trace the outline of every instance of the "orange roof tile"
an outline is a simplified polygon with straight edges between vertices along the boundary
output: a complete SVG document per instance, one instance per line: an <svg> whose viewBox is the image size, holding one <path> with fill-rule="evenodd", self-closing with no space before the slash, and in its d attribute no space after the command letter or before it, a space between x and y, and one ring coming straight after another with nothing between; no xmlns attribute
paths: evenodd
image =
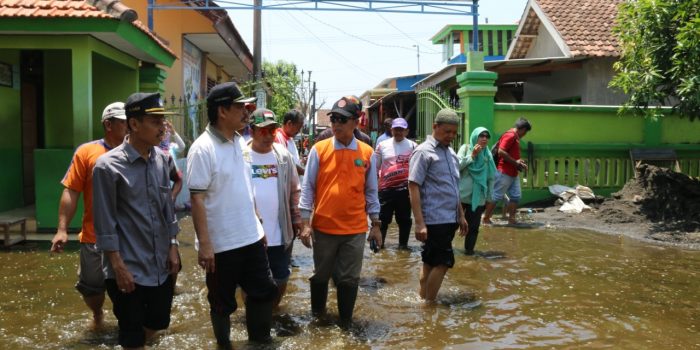
<svg viewBox="0 0 700 350"><path fill-rule="evenodd" d="M618 7L622 0L535 0L565 41L571 52L572 56L615 57L619 56L618 45L617 41L611 30L614 25L618 11Z"/></svg>
<svg viewBox="0 0 700 350"><path fill-rule="evenodd" d="M98 18L119 21L86 1L70 0L0 0L0 18L14 17L37 18ZM172 50L156 36L140 21L136 20L132 24L147 35L161 47L174 56L176 56Z"/></svg>

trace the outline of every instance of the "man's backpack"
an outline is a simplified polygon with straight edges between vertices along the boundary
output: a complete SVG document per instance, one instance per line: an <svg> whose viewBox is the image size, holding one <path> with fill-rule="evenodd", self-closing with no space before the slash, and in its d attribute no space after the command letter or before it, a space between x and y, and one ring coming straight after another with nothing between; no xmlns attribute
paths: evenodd
<svg viewBox="0 0 700 350"><path fill-rule="evenodd" d="M495 143L491 149L491 152L493 160L495 165L498 166L499 158L499 153L498 151L501 140L506 133L509 132L513 132L509 130L510 131L507 131L499 137L498 141Z"/></svg>
<svg viewBox="0 0 700 350"><path fill-rule="evenodd" d="M493 146L490 151L491 151L492 157L495 165L498 165L499 160L499 156L498 152L500 141L500 137L499 139Z"/></svg>

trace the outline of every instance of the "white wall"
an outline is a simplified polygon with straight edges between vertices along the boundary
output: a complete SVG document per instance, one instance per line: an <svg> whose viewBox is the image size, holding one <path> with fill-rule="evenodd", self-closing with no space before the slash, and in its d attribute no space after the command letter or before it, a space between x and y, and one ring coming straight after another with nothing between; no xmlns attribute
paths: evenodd
<svg viewBox="0 0 700 350"><path fill-rule="evenodd" d="M583 65L587 75L587 82L584 93L582 95L582 104L613 105L619 105L623 103L627 100L627 96L618 90L614 90L608 87L609 82L615 74L615 72L612 66L615 61L615 58L598 58L586 61Z"/></svg>
<svg viewBox="0 0 700 350"><path fill-rule="evenodd" d="M616 59L610 58L594 58L584 61L581 69L556 71L548 76L539 76L528 78L524 86L523 103L549 103L553 101L575 97L581 97L581 104L588 105L619 105L627 100L627 96L607 86L615 73L612 66Z"/></svg>
<svg viewBox="0 0 700 350"><path fill-rule="evenodd" d="M560 57L564 57L564 54L556 44L556 43L552 36L546 28L541 22L538 29L538 34L532 43L525 58L537 58Z"/></svg>
<svg viewBox="0 0 700 350"><path fill-rule="evenodd" d="M566 70L552 72L552 74L547 76L539 76L528 78L524 86L523 103L549 103L550 101L579 96L583 97L582 94L585 90L587 80L585 71L582 69Z"/></svg>

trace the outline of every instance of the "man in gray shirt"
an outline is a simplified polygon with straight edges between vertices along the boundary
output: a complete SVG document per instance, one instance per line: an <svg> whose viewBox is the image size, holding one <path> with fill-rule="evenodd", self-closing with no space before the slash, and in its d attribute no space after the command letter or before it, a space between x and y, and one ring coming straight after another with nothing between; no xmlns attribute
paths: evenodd
<svg viewBox="0 0 700 350"><path fill-rule="evenodd" d="M457 134L459 117L453 110L443 109L437 113L434 121L432 134L414 150L409 163L409 195L415 222L415 235L417 240L423 242L423 250L421 254L423 263L420 279L420 297L429 302L434 302L445 274L454 264L454 255L452 247L455 229L460 228L460 237L467 233L467 223L460 203L459 190L459 172L457 156L450 146Z"/></svg>
<svg viewBox="0 0 700 350"><path fill-rule="evenodd" d="M125 105L129 134L121 145L116 147L98 159L93 172L93 202L97 247L104 252L103 261L106 288L113 305L113 312L118 320L120 345L125 348L143 348L146 339L169 326L174 287L172 276L180 268L176 235L179 231L170 194L170 172L175 168L172 159L157 147L164 132L164 111L158 94L135 93L130 96Z"/></svg>

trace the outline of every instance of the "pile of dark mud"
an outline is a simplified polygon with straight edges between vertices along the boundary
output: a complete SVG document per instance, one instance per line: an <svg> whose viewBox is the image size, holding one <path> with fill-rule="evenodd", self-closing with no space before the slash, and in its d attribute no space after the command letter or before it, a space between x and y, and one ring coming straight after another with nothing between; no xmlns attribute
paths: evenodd
<svg viewBox="0 0 700 350"><path fill-rule="evenodd" d="M608 223L613 221L631 223L647 221L653 223L653 231L659 234L668 235L682 235L686 233L700 231L700 180L668 169L646 164L637 167L637 178L630 179L620 191L612 194L612 198L608 199L601 204L597 211L600 218ZM683 240L683 237L656 237L657 239L670 240Z"/></svg>

